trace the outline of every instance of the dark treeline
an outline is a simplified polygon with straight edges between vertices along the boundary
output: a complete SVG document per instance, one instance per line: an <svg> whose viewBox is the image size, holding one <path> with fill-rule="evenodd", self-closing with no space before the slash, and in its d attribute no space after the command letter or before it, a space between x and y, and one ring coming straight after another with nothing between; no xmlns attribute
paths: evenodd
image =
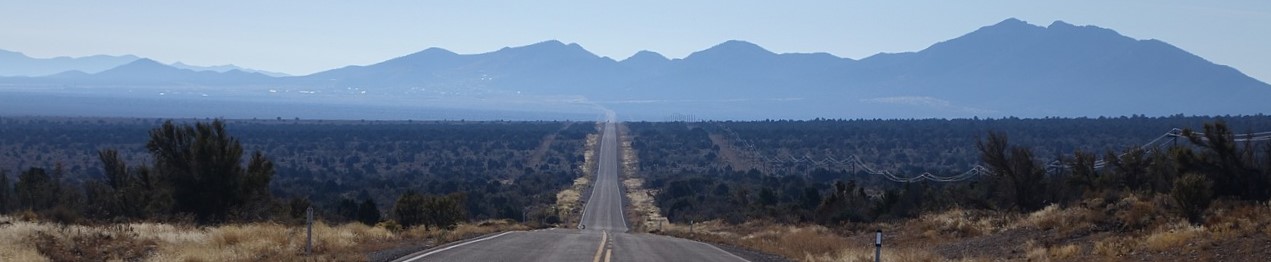
<svg viewBox="0 0 1271 262"><path fill-rule="evenodd" d="M640 162L639 173L647 178L646 186L659 190L654 202L672 221L683 222L716 219L739 222L749 219L768 219L790 223L812 222L833 225L914 217L922 213L955 207L1028 212L1053 204L1110 207L1129 195L1142 196L1196 222L1212 200L1265 201L1268 197L1268 179L1271 175L1271 144L1233 142L1242 133L1271 130L1271 117L1259 116L1212 118L1177 116L1161 118L1134 117L1089 119L908 120L796 121L668 123L629 123ZM847 165L787 161L769 162L761 158L779 155L844 158L856 154L875 167L911 177L925 171L944 176L958 175L974 165L983 165L995 174L958 182L895 183ZM1154 150L1141 150L1137 148L1174 128L1189 129L1174 143L1165 143ZM1055 159L1071 167L1048 173L1046 165ZM1096 161L1107 159L1106 167L1095 168Z"/></svg>
<svg viewBox="0 0 1271 262"><path fill-rule="evenodd" d="M264 217L270 217L272 197L269 191L269 185L274 174L273 163L258 151L245 158L242 145L228 134L222 121L189 125L178 125L168 121L149 132L150 138L145 147L153 160L148 163L130 163L120 158L117 149L105 149L98 151L103 177L80 183L71 183L65 179L68 173L59 165L51 171L33 166L20 173L12 189L17 202L0 198L0 211L22 210L38 213L64 223L78 222L83 217L107 220L189 219L202 224L238 220L259 220ZM7 181L0 181L0 190L8 196L9 185Z"/></svg>
<svg viewBox="0 0 1271 262"><path fill-rule="evenodd" d="M199 122L185 121L166 122L147 119L77 119L3 118L0 128L1 171L0 212L26 211L59 221L176 220L209 223L232 221L300 221L306 209L313 206L318 216L331 222L358 221L371 224L387 219L408 226L445 226L472 219L522 219L527 209L551 222L560 220L546 211L555 201L555 193L572 183L582 162L586 135L595 132L595 125L564 122L458 122L294 121L288 120Z"/></svg>

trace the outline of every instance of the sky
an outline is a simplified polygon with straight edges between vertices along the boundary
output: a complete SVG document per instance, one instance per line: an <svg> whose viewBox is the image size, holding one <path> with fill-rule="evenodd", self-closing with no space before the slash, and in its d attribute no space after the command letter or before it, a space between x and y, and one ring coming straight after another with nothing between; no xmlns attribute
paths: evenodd
<svg viewBox="0 0 1271 262"><path fill-rule="evenodd" d="M817 1L697 1L693 0L655 1L476 1L337 1L325 0L291 1L226 0L212 1L83 1L45 0L37 1L3 1L0 5L0 48L38 57L134 54L167 63L180 62L197 65L233 64L251 68L300 75L351 65L367 65L437 46L462 54L490 52L507 46L522 46L552 39L579 44L593 53L621 60L641 50L655 51L672 58L680 58L728 40L747 40L779 53L824 52L857 60L881 52L914 52L1012 17L1043 26L1059 19L1073 24L1106 27L1136 39L1159 39L1219 64L1229 65L1265 82L1271 82L1271 17L1271 0L1195 1L1159 0L1145 1L944 1L867 1L845 0Z"/></svg>

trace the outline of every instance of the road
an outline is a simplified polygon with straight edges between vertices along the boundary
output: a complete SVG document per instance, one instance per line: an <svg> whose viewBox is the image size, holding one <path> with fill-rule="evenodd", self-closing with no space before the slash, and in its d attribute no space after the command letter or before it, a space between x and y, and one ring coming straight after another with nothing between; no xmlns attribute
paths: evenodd
<svg viewBox="0 0 1271 262"><path fill-rule="evenodd" d="M583 229L554 229L506 232L421 251L396 260L405 262L428 261L605 261L747 261L742 258L709 244L664 236L641 233L627 233L629 229L623 213L617 154L618 146L615 124L611 117L605 123L601 138L597 176L592 192L585 206L581 222Z"/></svg>
<svg viewBox="0 0 1271 262"><path fill-rule="evenodd" d="M616 124L607 121L601 136L598 164L597 179L593 185L593 189L586 203L580 224L585 225L585 229L618 232L628 232L628 227L623 215L622 192L618 168Z"/></svg>

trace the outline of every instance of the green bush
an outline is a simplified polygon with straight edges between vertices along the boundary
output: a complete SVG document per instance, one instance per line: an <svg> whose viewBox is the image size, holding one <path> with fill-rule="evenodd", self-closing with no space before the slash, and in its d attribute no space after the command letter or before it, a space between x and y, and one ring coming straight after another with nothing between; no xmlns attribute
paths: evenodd
<svg viewBox="0 0 1271 262"><path fill-rule="evenodd" d="M1179 178L1174 181L1174 186L1170 194L1178 207L1178 211L1192 223L1198 223L1202 221L1202 217L1204 212L1212 201L1213 194L1212 189L1213 184L1209 179L1202 175L1190 173Z"/></svg>

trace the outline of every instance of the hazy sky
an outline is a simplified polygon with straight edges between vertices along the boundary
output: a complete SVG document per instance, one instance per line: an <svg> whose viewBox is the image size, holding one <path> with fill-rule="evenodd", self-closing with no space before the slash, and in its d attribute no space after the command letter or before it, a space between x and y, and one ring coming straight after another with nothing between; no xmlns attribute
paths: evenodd
<svg viewBox="0 0 1271 262"><path fill-rule="evenodd" d="M1055 20L1110 28L1136 39L1160 39L1220 64L1230 65L1267 83L1271 78L1271 0L1201 1L943 1L691 1L419 1L253 1L231 0L207 1L85 1L39 0L0 2L0 49L23 52L36 57L134 54L168 63L178 61L199 65L231 64L292 74L306 74L347 65L365 65L437 46L460 53L483 53L507 46L520 46L552 39L580 44L592 52L621 60L640 50L652 50L676 59L732 38L754 42L776 52L824 52L857 59L881 52L917 51L939 41L950 39L1011 17L1044 26Z"/></svg>

